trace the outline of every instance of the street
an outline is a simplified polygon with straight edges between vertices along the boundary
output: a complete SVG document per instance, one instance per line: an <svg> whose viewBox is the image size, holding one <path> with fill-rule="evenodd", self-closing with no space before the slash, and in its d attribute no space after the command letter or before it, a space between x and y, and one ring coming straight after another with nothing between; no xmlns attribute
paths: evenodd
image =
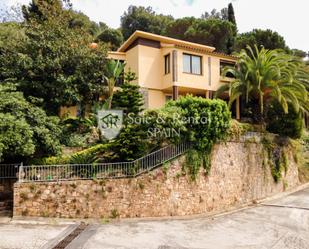
<svg viewBox="0 0 309 249"><path fill-rule="evenodd" d="M309 249L309 188L300 191L279 199L266 202L259 205L221 216L170 220L131 220L115 221L105 224L91 224L65 248L76 249L80 248L91 249L97 249L101 248L108 249L116 248L127 249L190 249L282 249L286 248L293 249ZM1 242L0 240L0 249L35 248L40 248L47 243L52 244L68 231L69 225L21 225L8 223L0 225Z"/></svg>

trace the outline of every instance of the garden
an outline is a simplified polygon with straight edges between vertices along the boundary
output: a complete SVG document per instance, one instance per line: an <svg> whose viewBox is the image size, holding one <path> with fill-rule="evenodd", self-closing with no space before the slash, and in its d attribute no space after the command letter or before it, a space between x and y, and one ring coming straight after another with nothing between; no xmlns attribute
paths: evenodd
<svg viewBox="0 0 309 249"><path fill-rule="evenodd" d="M273 176L276 181L280 179L281 171L285 169L288 163L282 146L290 144L296 155L304 155L300 160L303 167L304 177L308 177L308 155L300 152L308 150L308 133L305 127L304 119L309 111L308 91L309 87L309 68L295 52L280 44L261 48L257 42L245 47L242 40L249 37L258 37L261 31L235 37L236 29L236 21L222 16L206 16L202 19L192 20L187 19L171 20L165 18L165 22L171 22L164 30L173 37L199 42L198 38L204 37L203 28L215 25L229 31L222 44L213 44L212 39L206 42L228 53L234 52L238 59L236 66L224 68L224 74L231 74L236 78L231 84L225 85L216 92L217 99L207 99L190 95L182 97L175 101L170 101L162 108L155 110L144 110L143 96L138 86L131 83L137 78L131 70L123 74L125 64L106 59L108 49L118 47L130 31L127 24L132 16L139 20L140 12L146 12L150 22L158 22L159 17L151 11L132 7L122 17L122 32L106 27L104 23L96 24L83 14L73 10L70 2L55 0L46 5L34 1L15 14L23 21L10 20L0 23L0 121L0 163L22 162L26 165L56 165L70 164L75 165L105 163L132 162L166 147L179 144L190 144L186 151L187 163L184 170L194 178L202 167L209 173L211 152L215 143L239 136L248 131L256 131L264 133L275 133L280 135L270 139L266 134L263 143L270 159ZM111 140L105 139L98 127L97 110L112 109L124 110L123 126L118 136ZM231 119L230 107L239 96L244 106L244 122L240 123ZM77 117L59 116L61 106L79 106ZM176 30L179 25L190 26L192 35L186 32L187 37L177 37ZM218 98L224 92L229 92L229 104ZM114 91L119 79L123 77L123 83ZM132 164L127 170L132 174L136 165ZM81 167L74 170L87 175ZM195 40L192 31L192 26L197 31ZM132 122L132 120L147 120L147 122ZM234 49L230 43L235 40Z"/></svg>

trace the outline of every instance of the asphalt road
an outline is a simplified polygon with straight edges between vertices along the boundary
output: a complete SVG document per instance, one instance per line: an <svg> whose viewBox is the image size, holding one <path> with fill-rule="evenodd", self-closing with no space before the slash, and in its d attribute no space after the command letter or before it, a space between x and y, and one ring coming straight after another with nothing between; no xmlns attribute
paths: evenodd
<svg viewBox="0 0 309 249"><path fill-rule="evenodd" d="M213 218L200 218L180 220L168 220L146 221L139 220L114 222L107 224L91 225L75 239L71 243L67 248L74 249L82 248L87 249L177 249L273 249L309 249L309 188L303 190L277 200L229 214ZM1 224L0 229L0 249L39 248L45 243L50 245L70 230L68 225L57 226L53 225L38 226L34 225L27 225ZM24 244L17 243L24 240Z"/></svg>

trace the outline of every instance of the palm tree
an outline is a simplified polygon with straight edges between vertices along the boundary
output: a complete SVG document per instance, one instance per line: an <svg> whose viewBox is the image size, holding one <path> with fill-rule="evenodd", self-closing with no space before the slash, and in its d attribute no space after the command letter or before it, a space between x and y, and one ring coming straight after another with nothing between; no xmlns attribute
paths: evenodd
<svg viewBox="0 0 309 249"><path fill-rule="evenodd" d="M247 50L242 50L238 55L238 62L234 68L229 67L224 69L224 75L231 73L235 78L235 80L229 84L225 85L218 89L216 95L218 96L228 90L230 98L229 103L230 106L239 96L244 96L247 104L250 98L258 101L261 118L260 122L263 122L263 118L271 101L276 100L280 103L285 113L288 113L288 106L289 102L297 111L309 112L308 93L306 89L309 85L309 75L306 71L301 61L279 50L268 50L264 48L259 49L255 45L255 51L250 47L248 45Z"/></svg>
<svg viewBox="0 0 309 249"><path fill-rule="evenodd" d="M106 69L106 73L104 77L107 83L107 97L108 95L107 101L107 105L108 109L111 109L113 95L114 93L114 88L117 81L121 76L124 70L125 64L126 63L122 63L118 60L110 60L107 62Z"/></svg>

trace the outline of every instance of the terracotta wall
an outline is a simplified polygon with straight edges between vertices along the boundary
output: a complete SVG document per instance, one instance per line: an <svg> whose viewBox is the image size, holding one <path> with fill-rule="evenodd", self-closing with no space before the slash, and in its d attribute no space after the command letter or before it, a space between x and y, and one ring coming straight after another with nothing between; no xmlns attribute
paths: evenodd
<svg viewBox="0 0 309 249"><path fill-rule="evenodd" d="M184 157L179 158L170 163L149 173L133 179L93 180L40 183L31 183L15 184L14 203L14 215L19 216L23 215L36 216L65 217L93 217L97 218L124 217L145 217L176 216L211 213L224 211L237 206L248 204L252 202L297 186L299 183L297 166L291 153L288 155L289 161L288 170L279 183L274 183L269 166L263 164L262 145L258 143L227 142L215 146L212 155L212 165L210 173L206 176L202 171L195 182L181 172Z"/></svg>

